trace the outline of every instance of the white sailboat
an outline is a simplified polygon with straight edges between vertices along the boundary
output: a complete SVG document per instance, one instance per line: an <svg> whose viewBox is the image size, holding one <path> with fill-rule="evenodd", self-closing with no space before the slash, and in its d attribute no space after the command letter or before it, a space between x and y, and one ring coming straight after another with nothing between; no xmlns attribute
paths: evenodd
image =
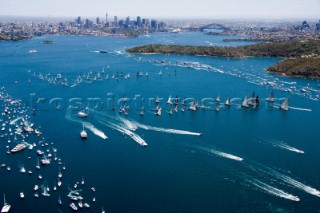
<svg viewBox="0 0 320 213"><path fill-rule="evenodd" d="M245 108L249 108L248 99L247 100L247 95L246 95L241 105L241 106Z"/></svg>
<svg viewBox="0 0 320 213"><path fill-rule="evenodd" d="M38 157L36 168L39 170L40 170L40 166L39 159Z"/></svg>
<svg viewBox="0 0 320 213"><path fill-rule="evenodd" d="M85 181L84 183L84 178L82 177L81 184L84 185Z"/></svg>
<svg viewBox="0 0 320 213"><path fill-rule="evenodd" d="M230 106L231 105L230 98L228 97L225 103L226 106Z"/></svg>
<svg viewBox="0 0 320 213"><path fill-rule="evenodd" d="M195 100L190 104L189 109L189 110L194 111L196 111L196 101Z"/></svg>
<svg viewBox="0 0 320 213"><path fill-rule="evenodd" d="M167 104L171 105L172 103L171 98L171 94L168 99Z"/></svg>
<svg viewBox="0 0 320 213"><path fill-rule="evenodd" d="M86 139L87 137L87 133L84 128L84 123L83 125L83 129L80 133L81 138Z"/></svg>
<svg viewBox="0 0 320 213"><path fill-rule="evenodd" d="M280 105L280 109L283 110L288 111L289 109L289 100L287 97L286 100Z"/></svg>
<svg viewBox="0 0 320 213"><path fill-rule="evenodd" d="M4 195L4 205L1 210L1 213L4 213L9 212L9 211L11 207L11 205L7 203L6 204L5 193Z"/></svg>
<svg viewBox="0 0 320 213"><path fill-rule="evenodd" d="M162 108L160 107L156 112L155 114L158 116L161 116L161 112Z"/></svg>
<svg viewBox="0 0 320 213"><path fill-rule="evenodd" d="M220 102L221 100L219 94L216 99L216 102Z"/></svg>
<svg viewBox="0 0 320 213"><path fill-rule="evenodd" d="M274 93L273 90L267 100L269 102L274 102Z"/></svg>

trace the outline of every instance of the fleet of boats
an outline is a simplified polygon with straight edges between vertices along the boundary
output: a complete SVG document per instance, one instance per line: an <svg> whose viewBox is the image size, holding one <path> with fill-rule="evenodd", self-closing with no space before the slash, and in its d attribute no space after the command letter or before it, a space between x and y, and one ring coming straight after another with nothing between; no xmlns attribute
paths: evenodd
<svg viewBox="0 0 320 213"><path fill-rule="evenodd" d="M35 198L39 198L40 196L47 197L51 196L50 191L54 192L58 191L63 193L62 182L63 175L62 172L67 169L61 158L57 156L57 149L52 141L49 143L42 135L40 131L41 127L31 122L32 110L29 106L24 106L20 100L15 100L6 92L4 88L0 88L0 107L3 107L3 112L0 112L2 116L0 120L1 124L0 138L7 140L5 151L7 154L16 153L22 153L13 155L12 157L21 156L23 152L27 159L31 160L34 159L35 169L37 170L36 181L40 183L32 186L34 191L33 196ZM59 169L58 174L57 187L54 183L50 188L46 181L47 177L41 175L42 167L47 167L54 163ZM28 169L20 162L19 171L22 174L28 173L32 179L33 169ZM79 202L78 205L84 208L90 208L90 204L86 202L82 203L84 198L78 193L77 197ZM0 212L9 212L12 206L6 202L6 198L4 194L4 204ZM0 165L9 172L11 171L11 165L3 163ZM24 199L28 194L20 190L19 195L20 199ZM80 183L77 181L78 187L85 187L84 179L82 176ZM88 116L84 113L79 113L79 117L84 118ZM62 205L62 201L59 194L58 205ZM38 156L35 158L32 156Z"/></svg>

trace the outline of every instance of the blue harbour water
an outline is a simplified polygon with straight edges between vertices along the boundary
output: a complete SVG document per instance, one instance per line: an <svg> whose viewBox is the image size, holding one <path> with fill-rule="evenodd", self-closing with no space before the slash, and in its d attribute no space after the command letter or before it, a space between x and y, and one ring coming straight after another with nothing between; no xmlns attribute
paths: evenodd
<svg viewBox="0 0 320 213"><path fill-rule="evenodd" d="M41 126L42 135L38 137L32 133L25 141L31 144L44 140L48 147L39 145L32 150L26 149L18 153L7 155L7 140L11 139L10 149L14 147L13 135L8 134L8 124L0 139L0 164L10 165L11 171L7 171L6 167L0 168L0 198L5 192L7 202L12 205L12 212L70 212L69 188L74 190L74 184L84 178L84 187L79 183L77 189L82 189L81 195L91 207L80 212L101 212L102 205L107 212L299 212L320 212L320 157L319 131L320 111L318 98L320 81L276 76L266 73L263 69L281 60L270 58L226 59L210 57L177 55L132 55L125 52L126 48L147 44L244 45L244 43L223 43L224 36L208 36L197 33L183 33L179 34L157 33L130 39L107 37L68 37L62 36L42 37L27 41L11 42L0 42L0 65L1 79L0 84L12 98L21 100L36 127ZM35 167L37 160L36 149L45 151L51 147L57 148L57 157L61 158L61 165L52 159L51 164L43 166L38 172ZM167 101L169 96L189 99L185 112L179 110L170 115ZM253 91L260 99L260 108L243 109L240 105L246 94L250 98ZM34 198L34 184L49 185L51 196ZM74 80L79 76L91 72L96 77L100 73L101 79L75 84ZM193 99L198 99L200 107L203 101L208 108L190 112L188 108ZM117 112L123 96L127 98L128 115L122 115ZM68 86L47 82L58 74L67 79ZM84 119L77 117L77 100L90 116ZM162 115L156 117L154 99L157 95L161 99ZM279 111L279 106L288 96L290 101L290 111ZM59 167L63 174L61 187L53 192L52 185L57 183ZM273 90L276 100L273 106L265 101ZM144 117L139 116L141 100L139 94L143 96L145 111ZM83 141L79 134L82 129L82 121L89 136ZM23 164L33 175L19 173L19 167ZM215 111L217 95L221 97L220 110ZM43 39L53 40L55 44L40 44ZM224 102L230 96L231 107L225 107ZM117 101L117 110L111 111L113 100ZM63 203L62 207L57 205L59 194ZM18 196L22 190L26 196L23 200ZM8 117L2 115L0 123L4 123ZM8 103L1 102L1 112ZM147 147L140 146L141 141L147 142ZM106 54L99 53L98 50L108 50ZM136 77L137 72L142 72L144 76ZM307 88L307 92L301 92L301 88ZM43 176L42 180L37 179L39 174ZM92 192L91 187L95 187L96 191ZM102 139L105 134L109 139ZM64 164L67 170L61 169ZM36 53L28 52L36 49ZM275 84L272 88L270 82Z"/></svg>

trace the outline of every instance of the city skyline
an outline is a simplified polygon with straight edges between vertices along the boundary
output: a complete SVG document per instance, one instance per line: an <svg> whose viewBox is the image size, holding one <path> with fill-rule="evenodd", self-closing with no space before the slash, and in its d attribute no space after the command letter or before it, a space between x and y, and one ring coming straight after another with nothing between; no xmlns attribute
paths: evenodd
<svg viewBox="0 0 320 213"><path fill-rule="evenodd" d="M94 0L89 2L85 1L77 1L73 0L67 1L57 0L53 2L45 2L38 0L12 0L6 1L0 0L2 6L0 9L0 15L11 16L15 16L70 17L74 16L93 17L102 17L106 12L111 17L115 16L122 17L130 16L134 17L139 16L162 18L214 18L231 19L238 18L247 19L256 18L261 19L312 18L319 18L318 12L320 9L320 2L316 0L307 0L303 2L296 0L282 0L280 1L272 0L264 2L249 0L240 0L242 1L230 0L226 1L218 0L213 1L207 0L200 0L196 2L185 3L185 1L179 0L173 2L168 0L163 0L159 3L148 1L139 0L133 1L124 0L120 2L102 1L104 0Z"/></svg>

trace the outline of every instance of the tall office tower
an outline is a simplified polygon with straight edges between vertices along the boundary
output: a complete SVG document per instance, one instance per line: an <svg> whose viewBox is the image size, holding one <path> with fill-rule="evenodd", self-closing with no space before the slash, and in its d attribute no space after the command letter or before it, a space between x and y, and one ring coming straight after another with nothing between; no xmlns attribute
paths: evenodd
<svg viewBox="0 0 320 213"><path fill-rule="evenodd" d="M154 30L158 30L158 24L157 20L153 19L151 21L151 28Z"/></svg>
<svg viewBox="0 0 320 213"><path fill-rule="evenodd" d="M100 23L100 18L98 16L96 19L96 24L99 25Z"/></svg>
<svg viewBox="0 0 320 213"><path fill-rule="evenodd" d="M141 17L139 15L137 18L137 26L140 27L141 27L141 23L142 25L141 21Z"/></svg>
<svg viewBox="0 0 320 213"><path fill-rule="evenodd" d="M106 13L106 21L105 19L107 25L108 21L108 13Z"/></svg>
<svg viewBox="0 0 320 213"><path fill-rule="evenodd" d="M81 17L79 16L76 20L77 24L81 24L82 20L81 22Z"/></svg>
<svg viewBox="0 0 320 213"><path fill-rule="evenodd" d="M116 16L114 16L114 27L118 27L118 17Z"/></svg>
<svg viewBox="0 0 320 213"><path fill-rule="evenodd" d="M128 27L130 23L130 18L129 15L126 19L125 23Z"/></svg>

